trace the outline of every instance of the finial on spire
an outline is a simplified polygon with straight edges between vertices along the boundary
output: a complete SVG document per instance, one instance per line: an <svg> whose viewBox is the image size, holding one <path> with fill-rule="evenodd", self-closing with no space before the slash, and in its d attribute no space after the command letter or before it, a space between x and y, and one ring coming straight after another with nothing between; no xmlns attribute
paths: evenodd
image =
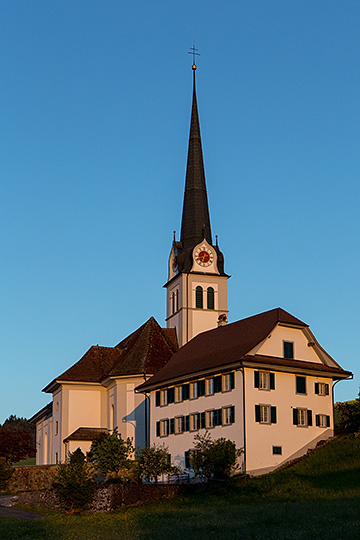
<svg viewBox="0 0 360 540"><path fill-rule="evenodd" d="M195 47L195 42L193 42L193 47L191 47L189 52L187 53L193 55L193 63L192 68L194 72L197 68L196 64L195 63L195 56L200 56L200 53L196 52L199 50L196 48Z"/></svg>
<svg viewBox="0 0 360 540"><path fill-rule="evenodd" d="M175 234L176 236L176 231L174 229L173 234L173 239L174 243L176 241L176 237Z"/></svg>
<svg viewBox="0 0 360 540"><path fill-rule="evenodd" d="M216 239L216 247L218 247L218 235L215 235Z"/></svg>

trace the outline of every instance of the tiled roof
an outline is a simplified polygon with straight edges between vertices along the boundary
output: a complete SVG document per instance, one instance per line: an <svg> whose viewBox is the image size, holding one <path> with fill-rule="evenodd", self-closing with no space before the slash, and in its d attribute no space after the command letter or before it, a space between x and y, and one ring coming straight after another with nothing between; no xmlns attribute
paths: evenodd
<svg viewBox="0 0 360 540"><path fill-rule="evenodd" d="M105 428L96 428L80 427L62 441L66 443L69 441L92 441L97 438L100 434L105 433L106 435L109 431Z"/></svg>
<svg viewBox="0 0 360 540"><path fill-rule="evenodd" d="M92 346L79 361L45 387L43 391L52 392L61 381L99 383L110 376L119 376L139 374L153 374L163 367L177 349L175 330L163 330L152 316L146 323L114 347Z"/></svg>
<svg viewBox="0 0 360 540"><path fill-rule="evenodd" d="M167 364L161 370L145 383L137 388L143 390L156 384L206 370L215 369L238 361L268 336L278 322L301 327L309 326L281 308L276 308L269 311L252 316L233 323L204 332L198 335L178 350Z"/></svg>
<svg viewBox="0 0 360 540"><path fill-rule="evenodd" d="M294 369L305 371L316 371L331 374L335 377L344 378L351 376L352 373L344 370L340 367L331 366L316 362L312 362L289 359L259 355L246 355L243 359L244 365L250 364L274 366L279 368L283 367L286 368L290 367Z"/></svg>

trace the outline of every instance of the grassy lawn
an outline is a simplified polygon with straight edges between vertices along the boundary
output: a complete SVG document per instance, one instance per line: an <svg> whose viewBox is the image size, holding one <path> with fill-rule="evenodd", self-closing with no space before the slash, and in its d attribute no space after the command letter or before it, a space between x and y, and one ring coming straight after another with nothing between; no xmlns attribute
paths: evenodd
<svg viewBox="0 0 360 540"><path fill-rule="evenodd" d="M360 438L346 438L335 441L312 456L290 469L249 481L247 484L216 485L198 489L196 493L173 501L156 502L140 507L127 508L116 512L94 515L69 515L51 513L45 519L33 522L22 522L0 517L0 540L95 540L100 539L113 540L189 540L238 539L295 540L343 540L360 538Z"/></svg>

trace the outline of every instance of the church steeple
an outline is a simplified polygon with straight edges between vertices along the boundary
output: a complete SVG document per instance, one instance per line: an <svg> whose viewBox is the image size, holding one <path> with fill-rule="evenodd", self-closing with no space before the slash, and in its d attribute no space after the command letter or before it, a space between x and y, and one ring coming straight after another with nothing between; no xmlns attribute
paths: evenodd
<svg viewBox="0 0 360 540"><path fill-rule="evenodd" d="M212 238L206 186L199 119L197 104L195 75L196 65L193 63L193 92L189 142L187 162L186 177L184 197L180 240L184 248L192 248L205 238L212 245Z"/></svg>

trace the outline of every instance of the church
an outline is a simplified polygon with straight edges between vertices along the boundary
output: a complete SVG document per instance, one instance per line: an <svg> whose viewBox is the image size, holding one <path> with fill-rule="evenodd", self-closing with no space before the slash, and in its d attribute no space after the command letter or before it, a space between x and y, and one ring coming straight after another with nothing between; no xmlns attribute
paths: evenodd
<svg viewBox="0 0 360 540"><path fill-rule="evenodd" d="M228 276L224 269L224 257L216 239L214 244L211 230L196 92L196 64L192 65L193 89L189 140L180 239L174 237L168 262L168 279L166 285L166 328L162 328L153 317L113 347L92 346L79 361L48 384L43 391L52 395L52 401L30 419L36 424L37 464L53 464L65 461L68 454L79 447L86 453L97 434L117 428L123 438L132 437L135 448L165 442L175 465L188 468L195 435L208 430L213 438L225 437L244 450L239 462L242 472L256 475L268 472L301 455L321 441L331 437L334 431L333 402L333 383L351 376L320 345L306 323L281 308L277 308L228 324L227 291Z"/></svg>

